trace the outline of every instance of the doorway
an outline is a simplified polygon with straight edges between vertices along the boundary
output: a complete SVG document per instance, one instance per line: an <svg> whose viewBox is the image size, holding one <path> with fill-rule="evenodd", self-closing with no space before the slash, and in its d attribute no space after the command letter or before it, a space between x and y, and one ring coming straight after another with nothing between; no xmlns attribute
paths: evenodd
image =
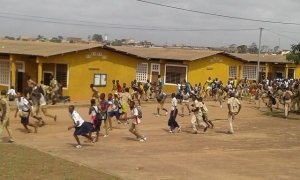
<svg viewBox="0 0 300 180"><path fill-rule="evenodd" d="M27 73L17 71L19 72L17 72L17 76L16 83L17 81L15 89L18 91L16 92L23 92L25 89L27 85L27 77L28 77Z"/></svg>
<svg viewBox="0 0 300 180"><path fill-rule="evenodd" d="M43 71L43 80L45 85L50 85L50 80L51 82L50 76L53 75L53 72L45 71Z"/></svg>
<svg viewBox="0 0 300 180"><path fill-rule="evenodd" d="M288 79L294 79L295 77L295 69L293 68L289 68L288 71Z"/></svg>
<svg viewBox="0 0 300 180"><path fill-rule="evenodd" d="M283 77L283 72L277 71L276 74L276 78L278 78L282 79Z"/></svg>
<svg viewBox="0 0 300 180"><path fill-rule="evenodd" d="M152 72L151 76L152 74L151 79L151 83L155 83L154 82L158 83L158 78L159 72Z"/></svg>

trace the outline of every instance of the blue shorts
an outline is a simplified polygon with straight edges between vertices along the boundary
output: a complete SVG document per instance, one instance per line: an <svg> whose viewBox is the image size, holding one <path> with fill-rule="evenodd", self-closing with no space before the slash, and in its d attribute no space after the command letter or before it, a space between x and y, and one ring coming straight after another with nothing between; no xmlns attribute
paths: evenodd
<svg viewBox="0 0 300 180"><path fill-rule="evenodd" d="M119 111L110 111L112 112L108 112L108 117L111 117L116 116L117 119L121 118L120 117L120 115Z"/></svg>

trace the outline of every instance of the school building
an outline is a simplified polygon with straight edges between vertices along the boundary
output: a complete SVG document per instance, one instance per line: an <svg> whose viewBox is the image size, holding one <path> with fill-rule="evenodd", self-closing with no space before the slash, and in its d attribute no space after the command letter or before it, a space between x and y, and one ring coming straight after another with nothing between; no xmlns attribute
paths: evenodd
<svg viewBox="0 0 300 180"><path fill-rule="evenodd" d="M159 73L165 81L164 91L168 93L177 91L176 82L182 82L184 78L193 85L200 82L203 84L208 77L217 78L225 83L231 78L236 77L240 79L247 77L249 79L256 79L256 73L257 55L243 54L231 54L220 51L186 50L179 49L157 48L142 48L118 46L105 46L98 44L76 44L33 42L5 40L0 40L0 89L7 89L11 86L15 86L16 91L23 91L27 84L27 75L31 76L31 79L38 83L43 80L46 85L50 83L49 75L53 75L63 85L63 96L71 96L71 101L88 101L91 97L91 91L88 85L93 84L98 88L99 92L110 93L112 89L112 80L119 80L121 84L126 83L128 87L133 79L144 83L148 79L152 82L157 82ZM277 55L262 55L260 73L265 73L268 78L281 77L300 78L300 69L293 64L285 60L285 56Z"/></svg>

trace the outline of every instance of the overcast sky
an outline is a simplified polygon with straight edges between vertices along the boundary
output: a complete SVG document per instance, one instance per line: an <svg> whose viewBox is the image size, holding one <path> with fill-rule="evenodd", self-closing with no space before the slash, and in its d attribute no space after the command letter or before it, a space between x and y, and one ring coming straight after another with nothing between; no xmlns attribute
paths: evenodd
<svg viewBox="0 0 300 180"><path fill-rule="evenodd" d="M88 35L99 34L108 34L108 40L116 39L133 38L137 41L145 40L162 45L166 44L171 45L175 43L183 43L188 45L211 46L224 46L234 43L238 45L244 44L249 45L254 41L258 46L259 32L258 28L262 27L283 35L288 37L284 37L267 31L263 31L262 40L262 45L267 45L272 48L280 44L281 49L285 49L290 48L290 45L299 43L300 39L300 25L287 25L264 23L230 19L183 11L148 4L132 0L25 0L0 0L0 36L12 36L27 35L35 37L40 34L47 37L51 37L60 35L64 37L80 37L87 39ZM149 1L189 9L232 16L265 20L300 23L299 17L300 13L300 0L192 0L147 0ZM182 31L178 32L170 31L162 31L115 28L107 28L105 23L116 24L120 27L127 27L140 26L168 28L211 29L258 29L255 31L241 31L233 32L215 31L205 32L197 31L190 32ZM4 13L11 13L25 15L81 21L96 22L92 25L103 26L101 27L96 27L77 25L56 24L47 22L35 22L19 19L21 18L34 19L31 17L26 17L3 14ZM69 23L83 24L83 22L79 22L69 21ZM299 33L288 33L282 31L295 32ZM6 18L13 17L18 19ZM42 21L46 19L38 19Z"/></svg>

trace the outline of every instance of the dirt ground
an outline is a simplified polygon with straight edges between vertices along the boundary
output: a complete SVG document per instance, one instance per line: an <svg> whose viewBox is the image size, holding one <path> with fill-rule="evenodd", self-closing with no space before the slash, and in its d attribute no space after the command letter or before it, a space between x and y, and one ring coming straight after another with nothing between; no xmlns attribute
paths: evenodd
<svg viewBox="0 0 300 180"><path fill-rule="evenodd" d="M143 142L136 141L134 136L128 130L128 125L118 124L113 120L114 128L106 138L101 137L99 142L92 147L87 144L80 149L74 148L76 142L72 135L73 131L68 131L67 127L73 123L68 115L67 107L56 109L49 108L49 112L58 114L58 122L45 118L47 125L39 129L38 134L25 134L18 118L14 119L11 112L11 122L17 144L24 145L65 159L76 163L83 164L93 169L105 172L129 180L142 180L197 179L242 179L246 180L257 179L300 179L300 135L299 131L300 127L299 115L292 114L291 118L283 119L282 105L280 110L270 113L268 109L264 107L259 110L247 101L242 102L242 111L235 119L235 135L226 134L228 127L227 114L228 110L225 104L222 108L210 100L207 104L209 111L209 117L215 125L215 129L210 129L205 133L192 134L192 129L190 125L190 117L186 113L185 117L177 117L177 120L182 127L182 132L170 134L167 124L168 116L155 117L156 104L142 104L143 116L141 127L142 133L147 137L147 141ZM75 108L85 120L89 120L88 107ZM7 141L6 132L3 133L2 140ZM170 103L166 103L166 107L170 110Z"/></svg>

